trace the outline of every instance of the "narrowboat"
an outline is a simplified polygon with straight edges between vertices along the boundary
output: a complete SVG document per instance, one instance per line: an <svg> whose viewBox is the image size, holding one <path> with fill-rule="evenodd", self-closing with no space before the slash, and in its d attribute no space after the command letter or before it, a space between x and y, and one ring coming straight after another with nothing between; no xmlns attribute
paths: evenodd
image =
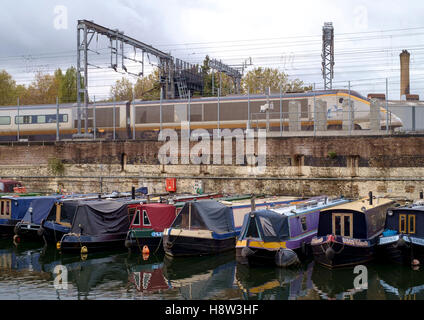
<svg viewBox="0 0 424 320"><path fill-rule="evenodd" d="M95 251L114 249L124 249L125 240L130 224L132 217L129 213L126 201L106 200L93 200L91 201L82 201L78 202L70 229L68 233L64 234L57 244L57 249L63 252L74 252L85 253Z"/></svg>
<svg viewBox="0 0 424 320"><path fill-rule="evenodd" d="M14 229L17 223L22 220L29 207L31 202L38 197L0 197L0 236L9 236L14 234Z"/></svg>
<svg viewBox="0 0 424 320"><path fill-rule="evenodd" d="M163 252L162 239L164 229L170 227L175 218L183 207L186 202L194 199L199 200L222 198L222 195L218 194L211 194L207 195L200 195L196 196L190 195L169 198L167 204L159 203L142 204L138 207L130 226L130 230L128 232L125 244L129 251L140 252L147 246L148 252ZM251 198L251 195L247 196L242 196L228 197L218 200L231 201L243 200Z"/></svg>
<svg viewBox="0 0 424 320"><path fill-rule="evenodd" d="M82 200L76 199L58 199L55 203L51 209L47 217L41 221L41 226L37 232L38 235L43 238L44 242L47 243L57 244L62 238L66 234L70 232L72 222L78 205Z"/></svg>
<svg viewBox="0 0 424 320"><path fill-rule="evenodd" d="M240 199L235 198L225 199L218 199L219 202L226 205L232 209L234 218L234 223L236 231L240 232L244 220L244 216L252 211L252 203L256 209L254 210L269 209L284 205L297 203L298 201L302 201L303 199L294 197L282 196L277 197L277 196L268 197L264 196L260 197L252 196L247 197L243 197Z"/></svg>
<svg viewBox="0 0 424 320"><path fill-rule="evenodd" d="M303 201L293 205L288 205L278 208L254 211L245 215L242 229L236 245L236 255L238 263L253 265L272 265L282 267L287 267L299 263L301 259L308 257L310 252L310 243L312 238L317 234L318 220L319 214L321 210L349 202L343 198L333 199L323 196Z"/></svg>
<svg viewBox="0 0 424 320"><path fill-rule="evenodd" d="M34 240L41 240L38 234L43 219L47 218L50 212L55 205L56 201L61 197L59 196L41 196L32 200L27 211L21 221L17 223L14 229L15 237Z"/></svg>
<svg viewBox="0 0 424 320"><path fill-rule="evenodd" d="M401 264L409 265L413 264L417 265L424 262L424 204L413 204L413 205L391 208L387 212L384 231L379 239L378 246L379 253L382 258Z"/></svg>
<svg viewBox="0 0 424 320"><path fill-rule="evenodd" d="M322 210L319 215L318 230L317 235L311 240L311 245L315 261L320 264L328 268L347 267L365 263L375 258L376 248L379 237L384 230L385 217L387 209L396 203L390 199L382 198L374 199L371 193L370 197L343 204L327 209Z"/></svg>
<svg viewBox="0 0 424 320"><path fill-rule="evenodd" d="M174 205L161 203L150 203L148 204L142 204L137 207L133 217L126 237L125 246L132 251L138 251L142 252L144 247L147 246L149 252L163 252L162 239L163 232L165 228L169 228L177 215L177 209Z"/></svg>
<svg viewBox="0 0 424 320"><path fill-rule="evenodd" d="M194 202L187 202L181 210L170 227L165 229L163 235L163 247L166 255L173 256L180 256L203 255L216 254L234 249L237 235L234 225L234 219L232 209L223 204L213 200L202 200Z"/></svg>

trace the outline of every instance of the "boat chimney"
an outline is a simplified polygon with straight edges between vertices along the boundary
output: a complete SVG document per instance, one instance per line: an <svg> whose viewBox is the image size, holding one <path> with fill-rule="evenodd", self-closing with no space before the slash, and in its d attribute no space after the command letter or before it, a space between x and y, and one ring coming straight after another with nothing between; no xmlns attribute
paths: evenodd
<svg viewBox="0 0 424 320"><path fill-rule="evenodd" d="M134 201L135 197L135 188L136 187L132 186L131 191L131 197Z"/></svg>
<svg viewBox="0 0 424 320"><path fill-rule="evenodd" d="M99 192L98 197L98 199L101 199L101 194Z"/></svg>
<svg viewBox="0 0 424 320"><path fill-rule="evenodd" d="M373 203L373 195L371 191L369 193L369 205L372 205Z"/></svg>
<svg viewBox="0 0 424 320"><path fill-rule="evenodd" d="M252 195L251 200L251 210L252 212L256 210L255 199L255 195Z"/></svg>
<svg viewBox="0 0 424 320"><path fill-rule="evenodd" d="M401 71L400 78L401 76L400 83L400 94L401 98L404 94L405 96L410 94L410 78L409 71L410 57L410 53L406 50L402 50L402 52L400 55L400 73Z"/></svg>

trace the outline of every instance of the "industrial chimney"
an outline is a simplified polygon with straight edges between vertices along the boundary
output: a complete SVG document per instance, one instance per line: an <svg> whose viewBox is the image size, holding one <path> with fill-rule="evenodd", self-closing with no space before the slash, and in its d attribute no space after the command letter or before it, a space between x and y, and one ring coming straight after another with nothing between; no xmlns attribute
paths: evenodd
<svg viewBox="0 0 424 320"><path fill-rule="evenodd" d="M400 97L405 96L410 94L410 79L409 72L410 54L407 50L403 50L401 54L400 55L400 70L401 74L400 85Z"/></svg>

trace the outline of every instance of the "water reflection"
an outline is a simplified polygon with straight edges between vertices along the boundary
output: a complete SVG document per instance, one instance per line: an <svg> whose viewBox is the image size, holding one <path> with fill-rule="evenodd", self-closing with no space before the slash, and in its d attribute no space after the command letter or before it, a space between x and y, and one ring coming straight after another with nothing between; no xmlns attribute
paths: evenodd
<svg viewBox="0 0 424 320"><path fill-rule="evenodd" d="M186 299L223 299L240 298L240 294L235 285L235 269L236 265L234 252L214 256L196 257L185 257L171 258L166 256L164 260L164 268L163 270L165 278L168 279L171 288L177 288L181 294L181 298Z"/></svg>
<svg viewBox="0 0 424 320"><path fill-rule="evenodd" d="M352 269L330 270L310 262L303 263L300 267L290 269L267 267L250 267L236 263L234 252L214 256L181 258L170 258L163 255L151 255L147 260L141 255L130 255L125 252L90 254L86 256L62 255L54 248L44 248L37 244L22 244L16 248L10 240L1 240L0 245L0 299L194 299L253 299L279 299L283 300L300 299L399 299L407 300L424 299L424 272L405 266L375 263L367 265L368 275L368 289L354 289L354 279L359 274L354 274ZM53 285L55 277L54 268L60 264L68 269L68 288L64 290L56 290Z"/></svg>
<svg viewBox="0 0 424 320"><path fill-rule="evenodd" d="M243 298L248 300L253 299L266 300L270 299L275 300L292 300L308 296L313 286L311 276L314 264L313 262L308 262L297 268L268 268L264 267L258 268L250 268L246 265L238 264L236 276L238 285L243 293Z"/></svg>

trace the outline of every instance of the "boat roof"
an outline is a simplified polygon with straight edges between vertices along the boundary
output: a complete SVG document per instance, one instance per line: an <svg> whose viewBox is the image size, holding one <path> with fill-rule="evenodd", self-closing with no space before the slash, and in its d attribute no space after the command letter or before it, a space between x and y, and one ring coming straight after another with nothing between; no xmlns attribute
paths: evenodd
<svg viewBox="0 0 424 320"><path fill-rule="evenodd" d="M424 214L424 205L420 205L422 204L418 205L412 205L397 207L390 210L395 211L401 211L399 210L406 211L422 211Z"/></svg>
<svg viewBox="0 0 424 320"><path fill-rule="evenodd" d="M373 203L371 206L369 203L369 198L367 197L358 200L346 203L326 209L322 210L321 213L334 212L332 211L343 210L349 210L361 212L365 213L371 209L381 206L389 204L394 202L393 200L386 198L379 198L373 199Z"/></svg>

